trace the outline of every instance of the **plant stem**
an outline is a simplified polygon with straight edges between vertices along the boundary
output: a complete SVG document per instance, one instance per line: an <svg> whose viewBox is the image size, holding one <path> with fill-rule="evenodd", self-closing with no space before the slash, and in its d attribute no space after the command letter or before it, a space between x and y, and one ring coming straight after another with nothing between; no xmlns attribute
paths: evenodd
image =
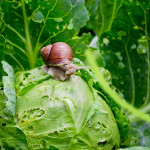
<svg viewBox="0 0 150 150"><path fill-rule="evenodd" d="M24 0L22 0L22 6L24 22L25 29L26 39L25 45L27 50L27 55L29 62L30 68L33 68L35 63L35 62L33 58L34 58L32 47L30 35L29 30L29 22L26 15L25 7Z"/></svg>
<svg viewBox="0 0 150 150"><path fill-rule="evenodd" d="M99 83L101 87L104 91L106 93L116 102L123 108L128 110L130 112L134 114L141 119L147 121L145 122L150 122L150 117L149 115L142 112L137 109L131 105L123 99L109 87L108 83L106 82L102 74L100 73L96 63L90 51L87 51L87 58L93 69L95 73Z"/></svg>
<svg viewBox="0 0 150 150"><path fill-rule="evenodd" d="M142 109L141 110L140 108L141 112L146 113L150 112L150 102L147 106ZM129 116L130 122L133 122L139 119L140 118L136 118L138 117L133 114L132 114L130 115Z"/></svg>

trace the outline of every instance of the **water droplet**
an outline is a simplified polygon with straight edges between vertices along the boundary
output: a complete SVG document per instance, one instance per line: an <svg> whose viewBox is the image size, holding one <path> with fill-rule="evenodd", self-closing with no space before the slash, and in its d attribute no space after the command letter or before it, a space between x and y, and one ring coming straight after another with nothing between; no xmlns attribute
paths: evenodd
<svg viewBox="0 0 150 150"><path fill-rule="evenodd" d="M145 47L144 49L142 45L138 45L137 49L137 53L140 54L144 54L148 51L147 50Z"/></svg>
<svg viewBox="0 0 150 150"><path fill-rule="evenodd" d="M120 61L124 60L123 59L122 55L121 57L121 52L116 52L115 54Z"/></svg>
<svg viewBox="0 0 150 150"><path fill-rule="evenodd" d="M106 38L103 38L103 42L106 46L107 45L111 42Z"/></svg>
<svg viewBox="0 0 150 150"><path fill-rule="evenodd" d="M63 30L66 29L67 25L66 24L63 26Z"/></svg>
<svg viewBox="0 0 150 150"><path fill-rule="evenodd" d="M119 31L118 34L119 35L119 39L123 38L122 37L127 35L127 33L123 31Z"/></svg>
<svg viewBox="0 0 150 150"><path fill-rule="evenodd" d="M59 29L59 25L57 23L56 29L60 30Z"/></svg>
<svg viewBox="0 0 150 150"><path fill-rule="evenodd" d="M125 64L123 62L119 62L118 65L119 69L124 69L125 68Z"/></svg>
<svg viewBox="0 0 150 150"><path fill-rule="evenodd" d="M138 41L139 45L137 47L137 53L140 54L145 54L148 50L147 44L147 40L146 36L142 36Z"/></svg>
<svg viewBox="0 0 150 150"><path fill-rule="evenodd" d="M61 18L55 18L55 21L58 22L62 22L64 20Z"/></svg>
<svg viewBox="0 0 150 150"><path fill-rule="evenodd" d="M139 30L141 28L137 26L132 27L136 30Z"/></svg>
<svg viewBox="0 0 150 150"><path fill-rule="evenodd" d="M42 23L44 20L44 16L41 11L37 11L34 15L32 19L34 22Z"/></svg>
<svg viewBox="0 0 150 150"><path fill-rule="evenodd" d="M134 1L133 0L129 0L130 3Z"/></svg>
<svg viewBox="0 0 150 150"><path fill-rule="evenodd" d="M136 49L136 45L134 43L131 47L131 49Z"/></svg>
<svg viewBox="0 0 150 150"><path fill-rule="evenodd" d="M73 26L72 19L67 27L67 29L71 30L72 28L73 30Z"/></svg>

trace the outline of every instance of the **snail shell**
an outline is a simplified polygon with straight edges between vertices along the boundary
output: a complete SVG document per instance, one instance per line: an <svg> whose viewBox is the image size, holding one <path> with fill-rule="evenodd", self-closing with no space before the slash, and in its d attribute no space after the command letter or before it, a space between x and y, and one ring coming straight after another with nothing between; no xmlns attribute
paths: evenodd
<svg viewBox="0 0 150 150"><path fill-rule="evenodd" d="M70 78L74 76L76 72L76 70L81 69L81 67L77 67L77 66L73 64L72 59L73 61L73 52L71 48L68 44L62 42L58 42L52 45L47 45L47 46L42 48L40 52L43 59L46 65L42 66L43 71L48 74L50 74L53 79L59 80L63 81Z"/></svg>
<svg viewBox="0 0 150 150"><path fill-rule="evenodd" d="M48 45L45 47L41 49L41 55L46 65L53 66L58 66L66 64L72 63L73 55L73 53L71 47L67 44L62 42L58 42L52 45Z"/></svg>

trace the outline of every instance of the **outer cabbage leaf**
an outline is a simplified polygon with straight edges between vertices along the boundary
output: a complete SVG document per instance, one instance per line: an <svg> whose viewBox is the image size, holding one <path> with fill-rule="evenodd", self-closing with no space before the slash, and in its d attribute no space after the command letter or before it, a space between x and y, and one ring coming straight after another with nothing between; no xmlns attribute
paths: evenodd
<svg viewBox="0 0 150 150"><path fill-rule="evenodd" d="M26 138L24 134L19 128L15 127L15 123L13 118L12 115L8 115L5 111L5 101L6 97L5 95L2 87L0 87L0 149L5 150L11 150L13 149L18 150L22 149L20 150L25 150L29 149L27 147L27 143Z"/></svg>
<svg viewBox="0 0 150 150"><path fill-rule="evenodd" d="M86 147L89 149L103 149L107 148L111 150L113 147L118 148L120 143L120 137L117 124L113 115L109 107L101 98L96 96L90 86L79 75L74 78L63 82L54 80L50 78L33 86L29 91L27 91L21 95L18 95L16 111L16 121L19 127L22 129L26 136L28 143L28 147L31 149L39 148L44 149L50 149L69 150L81 148ZM21 72L16 78L16 86L18 87L20 83L19 77L22 82L22 78L27 72ZM30 71L30 77L32 82L32 76L35 76L35 72L39 73L36 68ZM28 82L27 78L23 79ZM92 137L95 136L95 138Z"/></svg>
<svg viewBox="0 0 150 150"><path fill-rule="evenodd" d="M2 62L3 68L5 72L6 72L8 76L3 76L4 91L5 95L7 98L6 105L5 103L7 111L6 113L13 115L15 114L16 99L15 84L15 77L13 69L7 62L3 61Z"/></svg>
<svg viewBox="0 0 150 150"><path fill-rule="evenodd" d="M130 135L130 123L128 117L127 118L126 114L119 105L115 102L105 93L104 93L103 89L101 89L93 72L84 66L84 65L79 59L75 58L74 61L78 66L85 67L76 73L86 80L90 87L93 88L93 87L95 88L97 93L104 99L111 109L113 113L118 124L119 131L121 138L121 145L129 145ZM103 75L105 79L114 91L118 93L121 97L123 97L122 93L112 85L110 72L107 70L103 68L100 68L100 73L103 74Z"/></svg>
<svg viewBox="0 0 150 150"><path fill-rule="evenodd" d="M23 95L35 86L41 82L43 82L45 80L50 78L50 75L44 73L41 69L42 68L36 68L36 69L29 71L31 70L27 71L25 72L27 73L21 74L19 71L16 75L16 79L15 80L16 84L16 88L17 96L22 95Z"/></svg>
<svg viewBox="0 0 150 150"><path fill-rule="evenodd" d="M13 150L11 149L18 150L28 150L26 138L24 134L19 128L15 127L0 127L0 146L2 150Z"/></svg>
<svg viewBox="0 0 150 150"><path fill-rule="evenodd" d="M77 1L71 0L53 0L49 1L43 0L36 0L32 1L28 0L17 0L13 1L2 1L3 22L5 23L5 29L3 34L6 39L7 44L6 48L6 52L7 60L13 64L17 70L33 68L35 66L37 59L39 55L39 51L43 46L59 41L63 42L71 39L74 35L78 33L79 29L84 26L89 18L88 13L84 5L84 0Z"/></svg>

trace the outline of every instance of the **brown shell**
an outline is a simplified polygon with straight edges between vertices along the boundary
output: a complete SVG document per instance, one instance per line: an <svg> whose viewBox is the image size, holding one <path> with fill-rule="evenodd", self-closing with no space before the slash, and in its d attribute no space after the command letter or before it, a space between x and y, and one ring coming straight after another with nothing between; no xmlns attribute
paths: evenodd
<svg viewBox="0 0 150 150"><path fill-rule="evenodd" d="M42 48L40 52L44 62L46 63L44 64L48 64L49 62L49 57L52 46L53 45L47 45L47 46Z"/></svg>
<svg viewBox="0 0 150 150"><path fill-rule="evenodd" d="M54 44L53 44L50 52L49 59L49 64L55 65L56 64L67 64L68 62L72 62L73 57L73 53L71 47L67 44L62 42L58 42Z"/></svg>

